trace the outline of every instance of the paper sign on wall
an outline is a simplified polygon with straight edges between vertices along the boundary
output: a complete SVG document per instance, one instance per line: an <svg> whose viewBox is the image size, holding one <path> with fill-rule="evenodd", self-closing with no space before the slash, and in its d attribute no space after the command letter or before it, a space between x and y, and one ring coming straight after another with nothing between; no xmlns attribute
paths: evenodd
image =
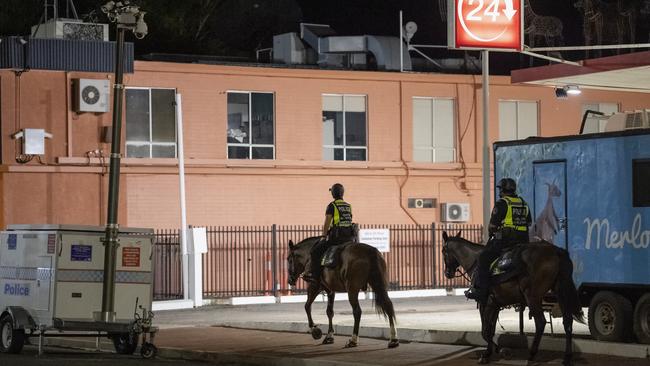
<svg viewBox="0 0 650 366"><path fill-rule="evenodd" d="M366 244L370 245L376 248L381 252L389 252L390 246L390 229L359 229L359 241Z"/></svg>
<svg viewBox="0 0 650 366"><path fill-rule="evenodd" d="M88 262L92 261L92 246L79 244L80 245L71 245L71 261L83 261Z"/></svg>

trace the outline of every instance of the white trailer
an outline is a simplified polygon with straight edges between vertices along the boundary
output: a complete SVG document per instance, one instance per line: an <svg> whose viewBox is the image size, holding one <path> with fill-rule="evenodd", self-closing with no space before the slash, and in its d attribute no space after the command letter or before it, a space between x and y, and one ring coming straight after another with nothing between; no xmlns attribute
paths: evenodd
<svg viewBox="0 0 650 366"><path fill-rule="evenodd" d="M0 232L0 352L20 353L26 337L39 337L39 353L42 352L43 338L55 336L77 336L108 337L113 340L117 352L123 354L134 354L142 335L141 353L144 358L153 357L157 352L152 340L157 328L152 326L153 269L152 265L153 229L120 228L115 277L115 322L100 322L104 269L104 228L95 226L50 225L12 225L5 231Z"/></svg>

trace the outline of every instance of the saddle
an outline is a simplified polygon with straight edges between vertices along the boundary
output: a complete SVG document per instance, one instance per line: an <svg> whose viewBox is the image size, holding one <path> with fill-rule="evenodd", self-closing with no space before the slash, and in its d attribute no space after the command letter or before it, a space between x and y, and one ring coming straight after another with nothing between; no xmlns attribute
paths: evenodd
<svg viewBox="0 0 650 366"><path fill-rule="evenodd" d="M353 242L343 243L344 244L333 245L328 248L323 255L321 261L321 266L328 268L335 268L339 264L340 260L340 252L346 247Z"/></svg>
<svg viewBox="0 0 650 366"><path fill-rule="evenodd" d="M491 281L493 284L505 282L518 275L522 267L521 254L525 246L523 245L516 245L507 249L496 259L491 263L490 267Z"/></svg>

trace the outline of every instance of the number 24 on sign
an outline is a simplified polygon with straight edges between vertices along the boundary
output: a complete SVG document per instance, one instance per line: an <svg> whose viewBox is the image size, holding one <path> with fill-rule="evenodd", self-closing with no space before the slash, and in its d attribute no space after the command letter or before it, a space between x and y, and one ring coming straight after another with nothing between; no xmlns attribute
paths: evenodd
<svg viewBox="0 0 650 366"><path fill-rule="evenodd" d="M468 6L475 6L475 8L468 13L466 17L467 21L483 21L482 16L478 15L484 8L483 15L486 17L491 17L491 21L496 22L501 13L499 10L501 0L488 0L487 7L485 0L468 0ZM516 9L515 11L512 0L505 0L505 6L503 13L510 21L516 13Z"/></svg>

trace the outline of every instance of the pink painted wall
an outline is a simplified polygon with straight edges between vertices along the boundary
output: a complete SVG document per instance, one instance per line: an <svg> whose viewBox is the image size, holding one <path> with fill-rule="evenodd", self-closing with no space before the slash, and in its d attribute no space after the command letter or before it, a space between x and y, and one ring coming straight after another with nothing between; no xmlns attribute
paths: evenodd
<svg viewBox="0 0 650 366"><path fill-rule="evenodd" d="M435 198L439 202L467 202L471 204L471 223L481 223L481 86L479 77L460 75L313 70L142 62L136 62L134 74L126 75L127 86L176 88L183 98L188 223L194 225L320 224L330 198L327 188L337 181L346 186L346 199L352 203L355 220L361 223L411 223L428 224L440 219L440 208L403 210L409 198ZM111 114L74 113L71 109L70 80L80 77L107 78L111 75L38 71L32 70L19 78L9 71L0 71L0 116L2 123L1 224L24 223L68 223L103 224L105 219L106 169L101 160L88 155L87 151L100 150L107 155L111 146L100 142L101 127L111 124ZM180 223L177 159L124 159L120 213L121 224L161 228L177 228ZM540 134L546 136L573 134L579 130L582 104L592 102L619 102L623 110L650 107L648 94L585 90L581 96L557 100L551 87L511 86L508 77L491 77L490 140L498 139L498 100L529 100L538 102ZM276 160L226 160L227 91L231 90L275 92L276 138ZM367 95L368 162L322 161L322 97L326 93ZM456 140L458 162L446 164L412 163L412 97L453 97L456 102ZM47 151L42 164L35 160L21 165L14 159L19 146L10 136L20 128L44 128L55 136L46 142Z"/></svg>

